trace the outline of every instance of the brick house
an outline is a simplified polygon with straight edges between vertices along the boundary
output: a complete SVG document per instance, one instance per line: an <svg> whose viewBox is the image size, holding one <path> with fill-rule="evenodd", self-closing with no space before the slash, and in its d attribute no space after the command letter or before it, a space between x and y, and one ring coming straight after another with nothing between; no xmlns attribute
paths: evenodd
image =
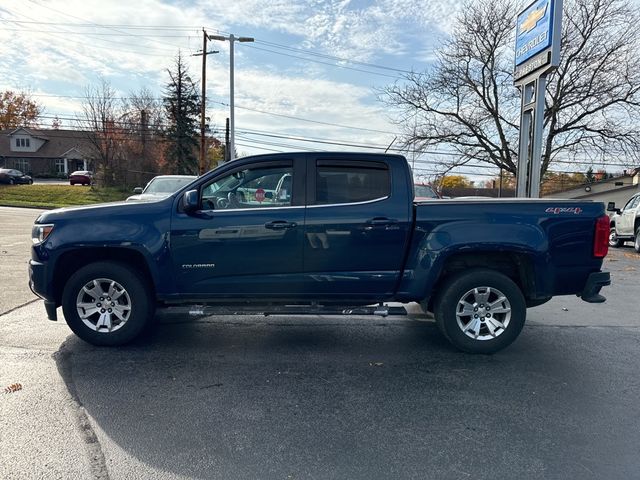
<svg viewBox="0 0 640 480"><path fill-rule="evenodd" d="M71 172L78 170L93 170L93 162L91 158L92 146L88 138L89 132L72 130L38 129L21 127L13 130L0 130L0 168L13 168L36 177L49 177L54 176L65 177Z"/></svg>

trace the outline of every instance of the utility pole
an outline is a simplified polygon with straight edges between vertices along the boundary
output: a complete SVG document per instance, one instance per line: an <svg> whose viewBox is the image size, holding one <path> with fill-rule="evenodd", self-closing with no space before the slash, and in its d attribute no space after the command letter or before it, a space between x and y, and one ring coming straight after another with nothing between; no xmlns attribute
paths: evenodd
<svg viewBox="0 0 640 480"><path fill-rule="evenodd" d="M230 160L230 149L229 151L230 145L230 124L228 116L226 119L225 141L224 161L226 162Z"/></svg>
<svg viewBox="0 0 640 480"><path fill-rule="evenodd" d="M207 52L207 42L208 36L206 31L203 27L203 46L202 53L193 54L193 56L198 56L202 55L202 84L201 107L200 146L199 169L199 175L203 175L207 171L206 160L206 141L205 137L206 123L205 113L206 103L206 61L207 55L211 54L220 53L217 51L213 51Z"/></svg>
<svg viewBox="0 0 640 480"><path fill-rule="evenodd" d="M208 38L212 40L229 41L230 45L230 124L229 159L231 160L235 158L235 126L234 103L234 45L235 41L244 42L254 42L254 38L250 37L235 37L232 33L228 37L219 35L212 35Z"/></svg>

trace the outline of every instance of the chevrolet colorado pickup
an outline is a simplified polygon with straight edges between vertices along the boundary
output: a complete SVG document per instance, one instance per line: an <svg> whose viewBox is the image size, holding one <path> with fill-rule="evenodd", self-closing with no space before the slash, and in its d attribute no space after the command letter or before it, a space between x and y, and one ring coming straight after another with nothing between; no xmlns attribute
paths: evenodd
<svg viewBox="0 0 640 480"><path fill-rule="evenodd" d="M609 223L602 203L564 200L431 200L414 202L412 174L404 156L327 152L262 155L234 160L216 168L164 199L147 203L130 202L53 210L40 215L33 228L33 246L29 269L31 289L43 299L49 319L57 320L57 307L61 305L67 324L79 337L95 345L120 345L137 337L153 319L156 308L186 305L239 309L245 307L314 312L331 311L346 313L388 313L386 302L420 302L424 310L432 312L442 333L456 348L473 353L493 353L512 343L523 329L527 308L539 305L555 295L577 295L587 302L604 302L600 289L610 283L609 273L600 270L608 249Z"/></svg>

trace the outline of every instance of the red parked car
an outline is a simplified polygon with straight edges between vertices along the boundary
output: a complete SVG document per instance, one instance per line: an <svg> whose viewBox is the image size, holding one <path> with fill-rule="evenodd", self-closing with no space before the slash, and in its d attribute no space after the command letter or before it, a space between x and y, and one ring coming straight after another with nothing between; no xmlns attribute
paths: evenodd
<svg viewBox="0 0 640 480"><path fill-rule="evenodd" d="M93 182L93 173L90 171L74 171L69 176L70 185L80 184L83 185L91 185Z"/></svg>

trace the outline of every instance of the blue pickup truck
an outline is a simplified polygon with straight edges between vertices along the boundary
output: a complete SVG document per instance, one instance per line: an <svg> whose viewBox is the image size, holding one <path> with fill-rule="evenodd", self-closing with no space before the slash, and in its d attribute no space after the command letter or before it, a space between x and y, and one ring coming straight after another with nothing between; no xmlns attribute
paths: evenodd
<svg viewBox="0 0 640 480"><path fill-rule="evenodd" d="M493 353L512 343L523 328L527 308L542 304L555 295L577 295L587 302L604 302L600 289L610 283L609 273L601 271L609 240L609 220L601 203L563 200L414 200L412 175L404 156L327 152L278 154L247 157L224 164L164 199L148 203L120 203L54 210L43 214L34 222L30 288L43 299L49 319L56 320L59 305L70 328L81 338L95 345L118 345L134 340L152 321L156 308L180 305L220 306L234 309L265 306L265 311L321 311L389 313L387 302L420 302L424 310L434 314L439 329L454 346L466 352Z"/></svg>

